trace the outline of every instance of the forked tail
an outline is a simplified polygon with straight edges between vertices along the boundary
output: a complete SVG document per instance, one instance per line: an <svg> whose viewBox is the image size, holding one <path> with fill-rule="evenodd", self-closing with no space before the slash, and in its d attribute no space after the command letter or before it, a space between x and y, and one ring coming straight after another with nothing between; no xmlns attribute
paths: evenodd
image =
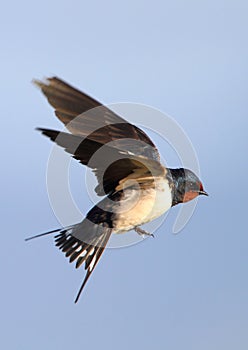
<svg viewBox="0 0 248 350"><path fill-rule="evenodd" d="M54 233L59 232L55 237L55 244L61 251L65 253L65 256L69 258L69 262L76 261L76 268L79 268L83 264L85 264L86 275L80 288L75 300L75 304L79 299L80 295L89 278L101 256L106 246L112 232L112 228L106 227L106 225L96 224L87 219L85 219L80 223L66 228L58 229L36 235L25 239L27 241Z"/></svg>

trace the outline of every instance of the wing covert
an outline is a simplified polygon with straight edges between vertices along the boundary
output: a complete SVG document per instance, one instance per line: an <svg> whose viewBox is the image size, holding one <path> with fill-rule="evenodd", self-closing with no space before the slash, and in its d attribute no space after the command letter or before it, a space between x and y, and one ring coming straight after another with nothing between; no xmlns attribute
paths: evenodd
<svg viewBox="0 0 248 350"><path fill-rule="evenodd" d="M58 118L72 134L88 138L99 143L104 144L115 141L114 147L121 148L126 151L131 152L138 156L141 155L159 161L160 159L158 151L156 147L146 133L136 126L126 121L111 110L86 94L74 88L62 80L56 77L45 79L45 82L34 80L34 83L40 88L50 104L55 108L55 113ZM129 141L131 140L141 141L141 143ZM117 142L121 140L121 147Z"/></svg>

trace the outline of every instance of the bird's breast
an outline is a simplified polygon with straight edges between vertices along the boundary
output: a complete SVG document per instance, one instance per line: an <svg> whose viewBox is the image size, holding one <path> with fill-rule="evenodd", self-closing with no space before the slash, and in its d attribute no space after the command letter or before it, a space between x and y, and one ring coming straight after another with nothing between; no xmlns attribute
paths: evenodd
<svg viewBox="0 0 248 350"><path fill-rule="evenodd" d="M125 190L125 194L123 199L118 203L118 207L115 213L113 222L113 226L116 233L128 231L136 227L153 220L157 218L163 214L171 207L172 203L172 197L171 190L168 183L167 179L162 179L158 181L157 180L155 188L151 187L141 188L139 190L135 189L129 189Z"/></svg>

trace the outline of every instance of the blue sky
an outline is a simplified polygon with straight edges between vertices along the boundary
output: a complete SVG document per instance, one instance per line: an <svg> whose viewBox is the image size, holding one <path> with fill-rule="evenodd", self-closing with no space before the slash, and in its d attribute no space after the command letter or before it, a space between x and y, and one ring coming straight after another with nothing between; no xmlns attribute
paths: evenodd
<svg viewBox="0 0 248 350"><path fill-rule="evenodd" d="M247 87L248 79L247 18L248 4L244 1L154 1L96 2L73 1L33 2L25 0L21 2L5 2L1 9L1 107L2 123L1 142L2 156L1 179L2 222L1 263L2 276L1 301L1 346L13 350L66 349L70 347L100 349L119 348L166 349L248 349L248 312L247 249L248 242L246 225L247 207ZM24 237L60 226L50 206L46 189L46 165L52 145L33 129L37 127L61 128L51 109L37 89L31 83L32 79L51 75L59 76L105 103L128 102L140 103L154 107L173 116L186 132L195 147L200 162L201 176L210 197L199 199L193 218L179 235L172 235L172 228L179 208L174 208L156 233L156 237L128 248L106 250L79 302L75 307L73 301L83 275L83 270L77 272L54 246L52 237L25 243ZM87 195L83 169L76 162L72 166L77 181L73 189L81 202L82 211L86 213L92 204ZM163 141L150 133L170 167L179 166Z"/></svg>

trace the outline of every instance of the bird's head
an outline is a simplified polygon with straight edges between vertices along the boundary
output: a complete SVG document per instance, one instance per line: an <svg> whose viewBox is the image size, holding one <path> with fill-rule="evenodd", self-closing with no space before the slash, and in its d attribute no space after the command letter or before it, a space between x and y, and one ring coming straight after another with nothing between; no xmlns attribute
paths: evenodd
<svg viewBox="0 0 248 350"><path fill-rule="evenodd" d="M190 170L182 168L178 169L170 169L170 175L172 179L173 189L173 201L172 205L174 205L187 202L195 198L200 195L206 195L208 196L207 192L204 189L202 183L198 177Z"/></svg>

